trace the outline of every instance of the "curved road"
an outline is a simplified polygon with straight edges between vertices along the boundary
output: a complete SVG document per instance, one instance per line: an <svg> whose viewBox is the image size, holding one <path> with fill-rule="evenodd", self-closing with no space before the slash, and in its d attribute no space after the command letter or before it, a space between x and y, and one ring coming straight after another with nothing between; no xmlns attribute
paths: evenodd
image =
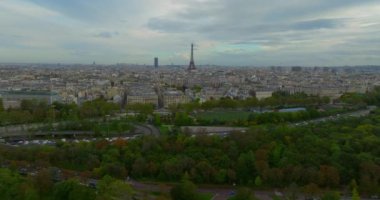
<svg viewBox="0 0 380 200"><path fill-rule="evenodd" d="M160 132L159 133L159 128L158 130L155 126L148 124L135 124L134 126L135 130L133 131L137 134L139 134L150 135L159 136Z"/></svg>

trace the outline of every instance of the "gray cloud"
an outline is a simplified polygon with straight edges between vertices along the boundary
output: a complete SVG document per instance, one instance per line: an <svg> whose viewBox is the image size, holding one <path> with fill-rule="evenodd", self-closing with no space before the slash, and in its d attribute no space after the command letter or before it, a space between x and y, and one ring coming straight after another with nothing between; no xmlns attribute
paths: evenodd
<svg viewBox="0 0 380 200"><path fill-rule="evenodd" d="M151 18L146 26L152 30L167 33L184 34L229 45L242 45L241 48L226 50L215 55L214 59L228 63L232 60L243 60L248 63L254 61L264 65L274 63L283 64L287 62L295 62L304 64L317 63L327 63L338 57L342 61L342 52L347 53L352 52L352 55L361 55L365 52L369 57L377 51L365 51L376 47L376 42L366 46L354 45L350 43L360 44L363 38L376 38L376 34L371 32L380 32L380 27L359 28L362 18L355 15L339 14L344 10L357 8L361 6L378 5L379 1L371 0L348 0L343 2L339 0L321 0L317 1L307 0L290 0L286 1L274 0L261 1L233 0L204 1L196 3L182 0L183 9L165 16ZM378 16L365 19L374 22L379 21ZM252 51L251 48L256 46L261 50ZM354 62L367 62L363 59L359 59ZM346 60L355 60L354 56ZM288 59L289 55L295 59Z"/></svg>
<svg viewBox="0 0 380 200"><path fill-rule="evenodd" d="M210 39L219 40L242 40L263 39L268 38L269 34L275 37L274 34L290 31L308 31L322 29L335 29L344 27L346 22L349 19L342 19L338 18L334 19L319 19L304 21L277 23L259 24L255 24L255 22L247 23L242 23L238 21L235 23L230 22L226 23L212 24L196 24L183 20L179 20L154 18L149 21L148 26L150 28L161 32L176 33L194 33L202 35Z"/></svg>
<svg viewBox="0 0 380 200"><path fill-rule="evenodd" d="M0 21L0 26L4 27L0 36L0 59L4 60L28 59L33 57L42 61L48 57L52 59L70 59L87 62L99 57L105 62L125 62L148 63L153 56L160 56L160 61L170 63L187 63L188 44L194 42L199 44L199 48L196 52L197 63L244 65L327 65L358 63L367 64L380 63L379 51L380 41L380 0L225 0L90 0L20 0L16 1L6 0L0 6L0 12L4 13ZM16 33L23 38L13 38Z"/></svg>
<svg viewBox="0 0 380 200"><path fill-rule="evenodd" d="M115 31L116 32L112 32L104 31L106 32L101 32L97 34L94 35L94 37L102 38L106 38L107 39L112 38L119 35L119 32Z"/></svg>
<svg viewBox="0 0 380 200"><path fill-rule="evenodd" d="M167 19L155 18L151 18L148 23L147 26L152 29L155 30L164 32L181 33L189 31L192 29L192 24L185 22L187 21L179 20Z"/></svg>
<svg viewBox="0 0 380 200"><path fill-rule="evenodd" d="M211 39L222 39L220 40L250 37L254 34L261 34L297 30L302 31L320 29L329 29L338 28L344 26L345 19L323 18L320 17L316 19L304 20L303 18L310 17L311 13L318 13L322 11L318 9L334 9L357 3L357 1L349 0L343 5L340 1L334 0L330 2L312 3L316 1L305 1L295 0L285 1L271 0L263 2L256 2L244 0L237 0L233 1L227 0L222 0L218 1L214 1L198 3L191 3L185 0L185 9L167 16L163 16L150 19L147 25L150 29L162 32L175 33L193 33L206 36Z"/></svg>
<svg viewBox="0 0 380 200"><path fill-rule="evenodd" d="M299 22L292 25L291 27L295 29L296 30L305 30L324 29L330 29L339 28L344 26L344 20L342 19L315 19L317 20L303 21Z"/></svg>

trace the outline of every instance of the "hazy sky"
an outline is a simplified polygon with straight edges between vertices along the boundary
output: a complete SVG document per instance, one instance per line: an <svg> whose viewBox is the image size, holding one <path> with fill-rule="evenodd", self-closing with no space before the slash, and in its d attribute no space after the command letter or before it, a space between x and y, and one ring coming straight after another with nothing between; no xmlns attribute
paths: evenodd
<svg viewBox="0 0 380 200"><path fill-rule="evenodd" d="M264 66L273 65L345 65L380 64L380 0L201 0L0 0L0 62L86 63L129 63L152 64L155 56L159 57L161 64L188 64L191 42L196 43L195 64L244 65Z"/></svg>

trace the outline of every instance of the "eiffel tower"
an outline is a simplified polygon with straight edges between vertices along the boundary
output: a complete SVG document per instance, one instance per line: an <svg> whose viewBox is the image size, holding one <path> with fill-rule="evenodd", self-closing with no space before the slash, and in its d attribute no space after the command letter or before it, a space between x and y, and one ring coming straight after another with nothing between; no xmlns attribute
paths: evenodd
<svg viewBox="0 0 380 200"><path fill-rule="evenodd" d="M196 70L194 59L194 53L193 46L195 45L191 44L191 56L190 63L188 69L188 71Z"/></svg>

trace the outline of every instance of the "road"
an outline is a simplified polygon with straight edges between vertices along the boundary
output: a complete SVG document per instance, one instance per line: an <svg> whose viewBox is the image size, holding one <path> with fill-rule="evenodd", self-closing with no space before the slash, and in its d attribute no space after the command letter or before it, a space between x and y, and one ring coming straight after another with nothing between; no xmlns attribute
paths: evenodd
<svg viewBox="0 0 380 200"><path fill-rule="evenodd" d="M233 187L211 187L201 186L199 187L198 188L198 192L203 193L209 193L213 195L213 196L212 200L227 200L230 196L231 198L231 193L237 190ZM152 184L144 183L136 181L127 181L133 188L139 191L150 192L162 192L169 193L171 188L172 188L172 185L164 184ZM270 197L274 194L273 192L263 191L257 191L256 190L255 195L257 197L261 200L269 200L273 199Z"/></svg>
<svg viewBox="0 0 380 200"><path fill-rule="evenodd" d="M233 132L245 132L250 128L246 127L234 127L216 126L182 126L181 129L182 131L187 132L191 134L213 134L220 135L227 134Z"/></svg>
<svg viewBox="0 0 380 200"><path fill-rule="evenodd" d="M308 124L319 123L329 121L336 121L344 118L353 117L357 118L360 117L368 116L371 112L372 111L376 110L378 108L375 106L370 106L367 108L362 110L356 111L351 112L343 114L338 114L334 116L329 116L316 119L314 119L306 121L294 123L292 124L297 126L300 125L304 125Z"/></svg>
<svg viewBox="0 0 380 200"><path fill-rule="evenodd" d="M138 134L149 135L159 136L160 132L159 129L152 125L148 124L135 124L134 127L135 128L134 133Z"/></svg>
<svg viewBox="0 0 380 200"><path fill-rule="evenodd" d="M212 200L226 200L232 196L231 193L235 193L236 191L236 187L220 186L206 187L208 186L199 186L198 188L198 192L203 193L208 193L213 194L213 196ZM148 192L166 192L168 193L172 187L172 185L164 184L152 184L144 183L136 181L127 181L133 188L139 191ZM284 195L283 193L275 189L271 191L254 191L255 196L260 200L272 200L274 195L276 195L283 199ZM300 193L298 196L298 199L301 200L305 199L303 194ZM345 196L340 199L344 200L349 200L352 198L350 197ZM374 199L366 198L360 198L363 200L372 200Z"/></svg>
<svg viewBox="0 0 380 200"><path fill-rule="evenodd" d="M213 196L212 200L226 200L232 196L232 194L236 192L236 187L230 186L199 186L198 188L198 192L201 193L208 193L213 195ZM139 191L150 192L164 192L169 193L173 185L168 184L152 183L153 184L148 183L144 183L136 181L130 180L132 181L127 181L133 188ZM272 196L276 194L282 194L282 193L274 191L254 191L255 196L259 199L262 200L272 200Z"/></svg>
<svg viewBox="0 0 380 200"><path fill-rule="evenodd" d="M42 128L46 126L46 124L37 123L35 124L30 124L16 125L10 126L0 127L0 137L6 138L7 137L27 137L35 135L41 136L46 135L90 135L91 131L57 131L51 132L51 131L32 133L28 130ZM160 133L158 129L152 125L146 124L134 124L134 129L133 131L135 134L152 135L158 136ZM54 123L53 126L57 127L60 123Z"/></svg>

